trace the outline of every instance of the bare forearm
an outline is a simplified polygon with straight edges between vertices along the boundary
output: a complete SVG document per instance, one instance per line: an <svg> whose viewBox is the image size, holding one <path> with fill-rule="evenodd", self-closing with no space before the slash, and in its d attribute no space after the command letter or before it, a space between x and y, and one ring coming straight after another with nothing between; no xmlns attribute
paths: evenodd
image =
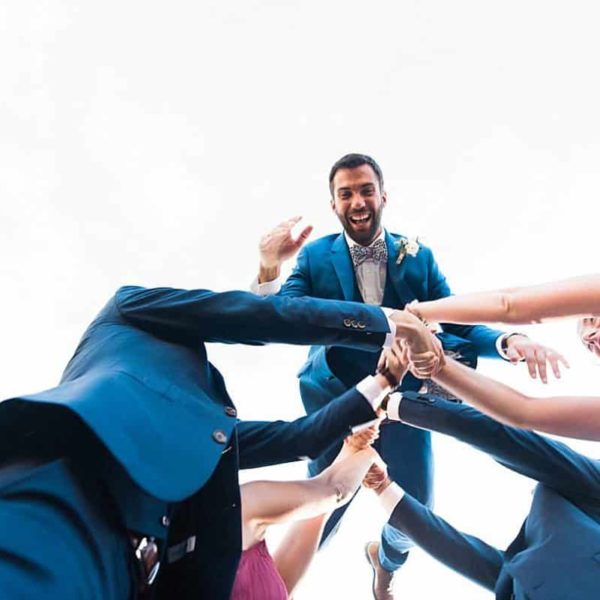
<svg viewBox="0 0 600 600"><path fill-rule="evenodd" d="M600 275L589 275L560 281L525 287L453 296L433 301L418 304L416 308L419 314L428 321L459 323L488 323L499 322L511 324L524 324L538 322L548 319L570 316L584 316L600 313Z"/></svg>
<svg viewBox="0 0 600 600"><path fill-rule="evenodd" d="M526 397L518 391L495 380L485 376L449 358L446 363L438 373L432 377L435 381L469 404L490 415L503 423L520 427L527 427L526 421Z"/></svg>
<svg viewBox="0 0 600 600"><path fill-rule="evenodd" d="M600 440L600 397L579 396L546 397L539 398L527 396L510 387L483 375L452 360L448 360L445 366L432 378L437 382L468 403L503 423L525 429L532 429L553 434L591 440Z"/></svg>

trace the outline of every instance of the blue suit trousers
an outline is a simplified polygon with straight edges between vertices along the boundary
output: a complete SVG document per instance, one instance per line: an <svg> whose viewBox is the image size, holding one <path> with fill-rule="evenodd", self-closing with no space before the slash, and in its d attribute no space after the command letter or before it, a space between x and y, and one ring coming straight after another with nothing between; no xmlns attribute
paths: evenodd
<svg viewBox="0 0 600 600"><path fill-rule="evenodd" d="M381 426L379 439L373 445L387 464L390 477L423 505L431 507L433 503L433 460L430 432L411 427L398 422L384 421ZM304 377L300 374L300 385L301 395L307 412L312 413L346 391L347 386L331 372L327 364L324 347L314 354L310 376ZM388 522L382 529L379 560L386 570L393 571L400 567L407 559L409 550L414 544L408 536ZM311 477L320 472L331 463L339 451L340 444L336 443L308 466ZM349 503L335 511L327 522L323 535L322 543L326 542L335 532Z"/></svg>

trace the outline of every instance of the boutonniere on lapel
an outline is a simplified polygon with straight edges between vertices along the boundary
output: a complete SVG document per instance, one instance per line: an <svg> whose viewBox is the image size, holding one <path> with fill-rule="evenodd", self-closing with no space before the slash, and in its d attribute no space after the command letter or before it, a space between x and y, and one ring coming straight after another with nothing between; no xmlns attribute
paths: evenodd
<svg viewBox="0 0 600 600"><path fill-rule="evenodd" d="M397 257L395 263L397 265L401 264L406 255L414 257L416 256L420 248L418 238L403 238L394 242L395 247L398 249Z"/></svg>

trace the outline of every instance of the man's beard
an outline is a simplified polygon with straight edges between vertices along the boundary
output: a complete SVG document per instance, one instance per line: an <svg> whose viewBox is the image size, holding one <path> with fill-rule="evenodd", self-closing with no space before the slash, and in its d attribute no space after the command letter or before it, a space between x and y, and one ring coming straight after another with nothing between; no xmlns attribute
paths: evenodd
<svg viewBox="0 0 600 600"><path fill-rule="evenodd" d="M370 217L366 225L357 229L354 223L352 222L347 214L343 214L343 219L340 220L347 235L355 242L363 246L367 246L372 243L380 230L382 213L382 206L378 210L369 212Z"/></svg>

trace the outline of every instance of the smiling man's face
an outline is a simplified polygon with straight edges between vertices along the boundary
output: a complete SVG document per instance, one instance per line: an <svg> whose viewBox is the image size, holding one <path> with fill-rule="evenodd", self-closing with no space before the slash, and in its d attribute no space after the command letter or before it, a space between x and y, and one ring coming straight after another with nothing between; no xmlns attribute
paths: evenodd
<svg viewBox="0 0 600 600"><path fill-rule="evenodd" d="M378 179L373 169L368 165L362 165L355 168L342 168L337 171L332 181L333 194L331 205L347 234L357 243L364 246L368 245L380 234L382 210L387 201L386 194L380 188Z"/></svg>

